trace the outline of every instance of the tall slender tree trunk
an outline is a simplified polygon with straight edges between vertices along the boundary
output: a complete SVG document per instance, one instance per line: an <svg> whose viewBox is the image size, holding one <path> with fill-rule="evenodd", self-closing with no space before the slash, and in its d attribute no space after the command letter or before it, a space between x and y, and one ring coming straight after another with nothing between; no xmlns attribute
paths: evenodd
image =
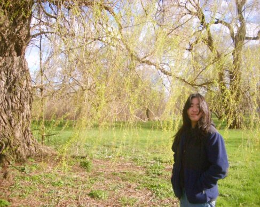
<svg viewBox="0 0 260 207"><path fill-rule="evenodd" d="M229 128L233 129L237 129L242 128L243 121L242 98L241 78L241 65L240 67L241 61L241 50L237 50L234 52L239 54L233 54L234 58L233 63L234 70L230 72L230 94L228 112L228 120Z"/></svg>
<svg viewBox="0 0 260 207"><path fill-rule="evenodd" d="M242 100L241 76L242 52L243 47L246 36L246 23L243 14L243 8L246 2L246 0L242 0L244 1L238 1L236 2L237 6L237 10L239 23L240 23L236 34L233 39L235 46L232 54L233 58L233 67L231 71L230 72L230 91L231 97L228 117L229 127L230 128L241 128L243 123L243 119Z"/></svg>
<svg viewBox="0 0 260 207"><path fill-rule="evenodd" d="M0 137L2 146L4 142L5 148L2 153L7 154L16 160L24 160L29 156L34 155L37 151L38 145L32 135L30 127L31 123L32 90L30 75L25 56L25 51L30 39L30 26L33 2L32 0L20 0L18 1L6 0L0 2Z"/></svg>

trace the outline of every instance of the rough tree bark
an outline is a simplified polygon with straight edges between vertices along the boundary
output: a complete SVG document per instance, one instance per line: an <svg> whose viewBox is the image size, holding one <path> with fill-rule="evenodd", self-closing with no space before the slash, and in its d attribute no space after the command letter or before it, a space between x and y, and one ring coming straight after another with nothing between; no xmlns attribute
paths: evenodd
<svg viewBox="0 0 260 207"><path fill-rule="evenodd" d="M234 99L234 106L231 105L229 113L231 119L230 122L230 128L241 128L242 126L243 115L242 112L242 106L241 102L242 96L241 81L241 77L242 51L243 47L245 39L246 39L246 23L243 14L243 8L246 2L246 0L241 0L243 1L238 1L236 2L237 10L239 25L238 30L235 36L233 37L231 36L235 46L232 54L233 58L233 68L234 69L229 72L230 80L230 84L231 98ZM230 32L230 34L234 33ZM232 104L232 100L230 100L231 102Z"/></svg>
<svg viewBox="0 0 260 207"><path fill-rule="evenodd" d="M2 153L6 154L16 160L23 161L29 156L35 155L37 151L38 145L32 135L30 127L31 123L32 92L30 75L25 56L25 50L30 40L30 25L32 14L33 0L18 0L20 1L3 0L0 4L0 137L2 146L4 142L5 148Z"/></svg>

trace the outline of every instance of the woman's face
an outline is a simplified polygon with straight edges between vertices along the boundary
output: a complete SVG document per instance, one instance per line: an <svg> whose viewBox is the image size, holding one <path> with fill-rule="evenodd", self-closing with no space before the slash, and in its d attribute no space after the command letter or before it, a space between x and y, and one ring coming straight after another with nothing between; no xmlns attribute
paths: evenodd
<svg viewBox="0 0 260 207"><path fill-rule="evenodd" d="M197 123L200 119L202 116L202 112L200 110L200 106L199 99L197 97L193 97L195 98L192 98L191 102L191 106L190 107L187 111L188 116L191 121L192 127L193 128L195 127Z"/></svg>

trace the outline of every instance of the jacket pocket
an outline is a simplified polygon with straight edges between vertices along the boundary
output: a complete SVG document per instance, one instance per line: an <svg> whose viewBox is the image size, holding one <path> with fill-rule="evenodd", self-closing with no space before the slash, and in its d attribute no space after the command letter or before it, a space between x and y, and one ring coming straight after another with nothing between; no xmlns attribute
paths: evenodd
<svg viewBox="0 0 260 207"><path fill-rule="evenodd" d="M197 204L201 203L205 203L209 200L205 190L201 191L196 188L191 188L193 189L186 189L186 193L188 201L191 203Z"/></svg>

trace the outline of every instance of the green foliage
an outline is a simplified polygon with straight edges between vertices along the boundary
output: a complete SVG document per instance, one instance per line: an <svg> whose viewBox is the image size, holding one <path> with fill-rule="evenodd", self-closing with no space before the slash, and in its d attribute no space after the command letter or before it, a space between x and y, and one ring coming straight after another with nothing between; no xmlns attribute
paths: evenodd
<svg viewBox="0 0 260 207"><path fill-rule="evenodd" d="M120 198L119 201L122 206L135 206L135 205L137 201L137 199L135 198L124 196Z"/></svg>
<svg viewBox="0 0 260 207"><path fill-rule="evenodd" d="M80 166L86 170L88 172L90 172L92 169L92 162L88 160L83 160L81 161L80 162Z"/></svg>
<svg viewBox="0 0 260 207"><path fill-rule="evenodd" d="M39 167L37 164L32 164L28 165L25 165L14 167L21 172L28 174L37 170Z"/></svg>
<svg viewBox="0 0 260 207"><path fill-rule="evenodd" d="M168 198L173 195L172 189L171 188L169 184L170 183L168 183L164 181L159 180L161 179L156 179L154 180L150 180L150 182L145 183L144 186L145 187L153 192L157 197L162 198Z"/></svg>
<svg viewBox="0 0 260 207"><path fill-rule="evenodd" d="M104 200L108 198L108 193L106 191L100 190L91 190L89 194L88 195L92 198L96 199L100 199Z"/></svg>
<svg viewBox="0 0 260 207"><path fill-rule="evenodd" d="M159 163L151 164L149 168L148 168L146 173L151 176L154 177L162 175L164 170L164 166L162 165L158 162Z"/></svg>
<svg viewBox="0 0 260 207"><path fill-rule="evenodd" d="M7 207L11 205L7 200L1 199L0 200L0 207Z"/></svg>

